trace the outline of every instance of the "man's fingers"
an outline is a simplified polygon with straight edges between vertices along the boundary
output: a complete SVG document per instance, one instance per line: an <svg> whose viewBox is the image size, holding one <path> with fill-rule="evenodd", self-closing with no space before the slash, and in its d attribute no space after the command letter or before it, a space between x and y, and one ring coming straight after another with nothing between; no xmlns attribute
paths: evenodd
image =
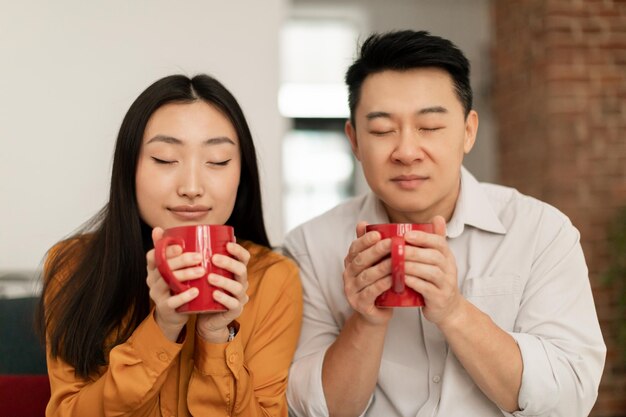
<svg viewBox="0 0 626 417"><path fill-rule="evenodd" d="M391 273L391 266L392 262L390 258L388 258L377 264L369 268L365 269L359 273L356 277L355 282L356 292L362 291L366 287L370 285Z"/></svg>
<svg viewBox="0 0 626 417"><path fill-rule="evenodd" d="M365 269L370 267L379 262L383 258L389 254L391 249L391 242L388 238L382 241L378 241L373 245L358 253L352 260L349 267L353 272L356 275ZM370 232L374 234L379 232Z"/></svg>
<svg viewBox="0 0 626 417"><path fill-rule="evenodd" d="M368 224L368 223L364 221L361 221L357 223L356 228L356 234L357 238L362 236L364 235L366 231L366 227Z"/></svg>
<svg viewBox="0 0 626 417"><path fill-rule="evenodd" d="M434 229L434 233L440 236L446 237L446 222L445 220L442 216L438 215L433 218L431 222L432 222Z"/></svg>
<svg viewBox="0 0 626 417"><path fill-rule="evenodd" d="M349 251L345 259L344 265L346 266L353 261L354 258L360 253L373 245L381 239L380 232L373 231L363 234L355 240L354 240L350 246Z"/></svg>

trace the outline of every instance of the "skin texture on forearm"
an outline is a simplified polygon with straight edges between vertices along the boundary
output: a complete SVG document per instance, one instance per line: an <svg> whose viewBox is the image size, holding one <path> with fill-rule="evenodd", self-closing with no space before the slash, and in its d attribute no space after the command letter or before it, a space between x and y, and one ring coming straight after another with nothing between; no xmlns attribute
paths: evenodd
<svg viewBox="0 0 626 417"><path fill-rule="evenodd" d="M489 316L482 312L467 300L462 301L458 313L439 324L440 328L457 358L473 380L486 396L503 410L510 412L518 410L518 398L521 385L523 366L521 353L514 339L494 323Z"/></svg>
<svg viewBox="0 0 626 417"><path fill-rule="evenodd" d="M354 313L346 322L339 336L326 352L322 370L322 383L330 417L358 416L364 411L373 392L377 381L387 328L387 324L372 324L362 319L359 313Z"/></svg>

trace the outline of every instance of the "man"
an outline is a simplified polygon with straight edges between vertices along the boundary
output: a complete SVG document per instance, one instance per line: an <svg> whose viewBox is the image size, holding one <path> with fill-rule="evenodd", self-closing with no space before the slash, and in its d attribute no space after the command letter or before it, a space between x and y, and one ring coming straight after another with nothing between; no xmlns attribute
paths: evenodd
<svg viewBox="0 0 626 417"><path fill-rule="evenodd" d="M478 115L472 108L472 93L469 81L469 63L461 51L447 40L423 32L405 31L371 35L361 47L360 55L346 73L351 114L344 130L360 163L372 193L351 200L294 230L286 239L286 249L300 264L304 293L304 319L299 346L290 373L288 396L293 412L301 416L529 416L587 416L595 401L606 352L598 322L578 233L565 215L548 205L504 187L479 183L462 165L464 155L473 148L478 127ZM424 295L425 307L385 309L374 306L375 298L391 286L389 255L390 239L381 239L379 232L365 233L365 224L433 222L435 234L413 231L406 234L406 285Z"/></svg>

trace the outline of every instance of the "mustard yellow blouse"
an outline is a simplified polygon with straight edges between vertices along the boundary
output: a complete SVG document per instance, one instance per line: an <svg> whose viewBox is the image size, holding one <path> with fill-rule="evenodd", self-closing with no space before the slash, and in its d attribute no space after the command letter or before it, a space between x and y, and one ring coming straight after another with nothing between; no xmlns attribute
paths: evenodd
<svg viewBox="0 0 626 417"><path fill-rule="evenodd" d="M165 339L151 312L126 342L113 348L108 356L108 365L102 368L97 379L85 380L76 378L73 367L58 358L52 358L48 349L47 361L51 387L51 398L46 411L46 417L125 416L131 417L212 416L287 416L286 392L288 371L298 340L302 316L302 292L297 268L291 260L248 241L242 245L251 253L248 274L250 299L237 321L239 329L233 341L222 344L210 344L197 337L195 331L195 316L190 317L182 344Z"/></svg>

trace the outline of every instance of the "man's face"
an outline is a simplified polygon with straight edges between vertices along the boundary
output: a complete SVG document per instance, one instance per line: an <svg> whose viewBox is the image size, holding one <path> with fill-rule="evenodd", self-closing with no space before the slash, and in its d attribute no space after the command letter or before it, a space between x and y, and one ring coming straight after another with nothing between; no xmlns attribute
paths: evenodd
<svg viewBox="0 0 626 417"><path fill-rule="evenodd" d="M470 151L474 143L478 124L478 115L472 110L466 119L463 107L455 92L452 77L443 70L435 68L421 68L405 71L385 71L368 76L362 85L360 99L354 113L355 127L349 121L346 125L346 133L350 140L355 155L362 165L367 182L373 191L382 201L392 222L429 222L434 215L440 215L449 220L454 210L460 187L460 169L464 155Z"/></svg>

